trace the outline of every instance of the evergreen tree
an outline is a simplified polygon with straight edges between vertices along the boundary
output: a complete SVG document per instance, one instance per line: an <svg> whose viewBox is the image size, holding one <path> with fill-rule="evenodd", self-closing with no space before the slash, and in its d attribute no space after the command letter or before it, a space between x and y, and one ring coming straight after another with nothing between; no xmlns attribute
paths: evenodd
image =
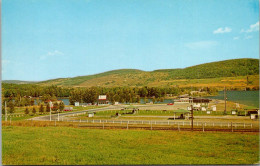
<svg viewBox="0 0 260 166"><path fill-rule="evenodd" d="M36 114L36 109L37 108L33 107L32 112L34 114Z"/></svg>
<svg viewBox="0 0 260 166"><path fill-rule="evenodd" d="M8 103L9 111L10 115L11 114L15 112L15 107L13 101L9 101Z"/></svg>
<svg viewBox="0 0 260 166"><path fill-rule="evenodd" d="M26 109L25 108L24 112L27 116L29 114L29 110L27 106Z"/></svg>
<svg viewBox="0 0 260 166"><path fill-rule="evenodd" d="M40 104L39 111L40 115L41 114L45 111L44 110L43 104Z"/></svg>
<svg viewBox="0 0 260 166"><path fill-rule="evenodd" d="M59 105L59 110L62 111L63 111L65 106L63 102L61 101Z"/></svg>
<svg viewBox="0 0 260 166"><path fill-rule="evenodd" d="M46 110L46 112L50 112L50 107L49 103L47 103Z"/></svg>

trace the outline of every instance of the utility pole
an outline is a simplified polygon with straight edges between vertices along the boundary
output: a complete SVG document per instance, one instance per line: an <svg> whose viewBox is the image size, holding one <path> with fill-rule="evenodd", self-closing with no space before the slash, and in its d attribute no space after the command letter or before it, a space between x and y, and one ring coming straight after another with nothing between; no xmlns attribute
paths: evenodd
<svg viewBox="0 0 260 166"><path fill-rule="evenodd" d="M224 115L228 114L226 112L226 102L227 98L226 93L226 88L224 86L224 96L225 104Z"/></svg>
<svg viewBox="0 0 260 166"><path fill-rule="evenodd" d="M194 101L193 97L193 93L191 94L192 98L192 102L191 109L191 115L192 125L191 128L193 132L193 99Z"/></svg>
<svg viewBox="0 0 260 166"><path fill-rule="evenodd" d="M191 105L191 116L192 124L191 128L192 126L192 132L193 130L193 118L194 120L193 111L193 105Z"/></svg>
<svg viewBox="0 0 260 166"><path fill-rule="evenodd" d="M6 100L5 102L5 120L7 123L7 115L6 104Z"/></svg>
<svg viewBox="0 0 260 166"><path fill-rule="evenodd" d="M49 102L50 108L50 122L51 120L51 101Z"/></svg>

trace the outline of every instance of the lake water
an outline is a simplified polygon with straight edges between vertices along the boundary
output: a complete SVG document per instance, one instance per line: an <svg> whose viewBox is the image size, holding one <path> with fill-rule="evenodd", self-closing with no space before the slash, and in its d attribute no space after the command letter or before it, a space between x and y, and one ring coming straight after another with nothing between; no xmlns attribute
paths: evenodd
<svg viewBox="0 0 260 166"><path fill-rule="evenodd" d="M259 91L227 91L227 100L230 101L236 102L250 106L254 106L259 108ZM220 91L218 95L216 96L210 96L205 98L216 99L224 100L224 91Z"/></svg>
<svg viewBox="0 0 260 166"><path fill-rule="evenodd" d="M231 101L236 102L250 106L251 106L259 107L259 91L227 91L227 95L228 101ZM221 90L217 96L209 96L204 98L214 99L217 99L224 100L224 92L222 91ZM69 99L67 98L60 98L57 100L61 100L63 101L65 105L69 105ZM162 102L155 102L158 103L173 103L173 100L171 99L164 99L164 101ZM140 101L141 104L143 104L145 99L141 98ZM147 103L152 102L152 99L149 98Z"/></svg>

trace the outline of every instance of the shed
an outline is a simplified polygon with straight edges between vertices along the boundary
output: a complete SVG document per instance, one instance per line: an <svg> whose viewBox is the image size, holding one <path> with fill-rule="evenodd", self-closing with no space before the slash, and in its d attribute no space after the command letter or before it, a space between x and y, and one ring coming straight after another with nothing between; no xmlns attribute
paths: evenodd
<svg viewBox="0 0 260 166"><path fill-rule="evenodd" d="M235 109L231 110L231 114L234 115L235 115L237 114L237 110L233 110Z"/></svg>
<svg viewBox="0 0 260 166"><path fill-rule="evenodd" d="M250 117L250 119L258 119L259 118L258 114L251 114Z"/></svg>
<svg viewBox="0 0 260 166"><path fill-rule="evenodd" d="M182 109L178 109L180 110L175 110L173 111L174 115L174 121L176 119L176 114L179 113L180 115L181 116L177 117L179 119L184 119L185 118L186 120L186 115L188 117L189 117L190 111ZM187 115L188 113L188 116Z"/></svg>
<svg viewBox="0 0 260 166"><path fill-rule="evenodd" d="M216 105L212 105L212 107L211 105L212 111L216 111Z"/></svg>
<svg viewBox="0 0 260 166"><path fill-rule="evenodd" d="M94 112L88 112L88 117L94 117Z"/></svg>
<svg viewBox="0 0 260 166"><path fill-rule="evenodd" d="M208 110L204 107L201 107L202 112L203 111L207 111Z"/></svg>
<svg viewBox="0 0 260 166"><path fill-rule="evenodd" d="M74 104L75 106L79 106L79 102L75 102Z"/></svg>

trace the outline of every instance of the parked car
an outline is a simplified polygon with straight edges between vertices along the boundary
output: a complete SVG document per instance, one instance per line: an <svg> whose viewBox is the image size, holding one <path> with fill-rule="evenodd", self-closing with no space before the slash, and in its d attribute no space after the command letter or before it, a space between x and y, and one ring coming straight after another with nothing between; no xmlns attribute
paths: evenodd
<svg viewBox="0 0 260 166"><path fill-rule="evenodd" d="M169 103L166 105L175 105L173 103Z"/></svg>

